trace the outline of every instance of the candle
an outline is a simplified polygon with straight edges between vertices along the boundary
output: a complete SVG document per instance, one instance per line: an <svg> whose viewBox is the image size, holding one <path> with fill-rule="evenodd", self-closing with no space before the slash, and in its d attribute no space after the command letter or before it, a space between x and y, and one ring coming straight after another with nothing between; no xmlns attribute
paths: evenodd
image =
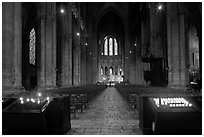
<svg viewBox="0 0 204 137"><path fill-rule="evenodd" d="M38 93L38 96L41 97L41 93Z"/></svg>

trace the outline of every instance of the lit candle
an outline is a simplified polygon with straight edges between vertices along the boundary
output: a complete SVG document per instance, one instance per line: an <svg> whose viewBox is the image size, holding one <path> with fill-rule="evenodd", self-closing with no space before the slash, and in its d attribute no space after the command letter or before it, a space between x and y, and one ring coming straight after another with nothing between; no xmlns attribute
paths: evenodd
<svg viewBox="0 0 204 137"><path fill-rule="evenodd" d="M31 101L29 100L31 99L27 98L27 102Z"/></svg>
<svg viewBox="0 0 204 137"><path fill-rule="evenodd" d="M41 97L41 93L38 93L38 96Z"/></svg>
<svg viewBox="0 0 204 137"><path fill-rule="evenodd" d="M25 101L21 100L21 104L25 103L23 102Z"/></svg>
<svg viewBox="0 0 204 137"><path fill-rule="evenodd" d="M35 101L32 97L31 100L34 104L35 102Z"/></svg>

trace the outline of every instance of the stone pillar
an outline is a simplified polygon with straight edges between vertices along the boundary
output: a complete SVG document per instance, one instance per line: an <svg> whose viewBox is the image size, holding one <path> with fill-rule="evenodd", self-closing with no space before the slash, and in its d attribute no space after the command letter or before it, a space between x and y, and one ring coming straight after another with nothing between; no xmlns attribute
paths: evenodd
<svg viewBox="0 0 204 137"><path fill-rule="evenodd" d="M22 89L22 12L21 14L22 10L22 6L21 3L14 3L14 21L15 19L14 24L14 87L17 89Z"/></svg>
<svg viewBox="0 0 204 137"><path fill-rule="evenodd" d="M74 38L74 54L73 52L74 56L74 75L73 73L74 79L74 85L79 85L80 83L80 68L81 64L80 61L81 63L81 59L80 52L81 52L80 47L80 36L76 34L81 32L80 31L80 27L79 29L80 26L77 26L79 24L76 24L77 27L75 28L77 29L73 32Z"/></svg>
<svg viewBox="0 0 204 137"><path fill-rule="evenodd" d="M3 16L2 17L2 45L2 89L4 93L8 92L9 91L14 92L23 90L22 83L22 14L21 9L22 11L22 7L21 3L13 3L9 2L9 3L4 2L2 5Z"/></svg>
<svg viewBox="0 0 204 137"><path fill-rule="evenodd" d="M123 65L124 69L123 70L124 74L123 72L124 76L124 81L125 81L129 80L130 82L129 75L130 69L129 71L130 67L129 68L130 64L129 51L129 43L130 45L129 40L129 31L128 27L129 26L125 27L125 43L124 41L125 45L125 46L124 50L125 48L124 53L124 67ZM125 25L127 25L126 23Z"/></svg>
<svg viewBox="0 0 204 137"><path fill-rule="evenodd" d="M171 81L170 80L169 85L176 86L178 86L180 84L179 69L180 62L179 61L179 29L178 18L179 20L178 11L178 5L175 3L167 3L169 4L167 8L168 20L168 43L169 41L168 45L169 51L168 49L169 65L169 77Z"/></svg>
<svg viewBox="0 0 204 137"><path fill-rule="evenodd" d="M95 84L99 77L98 68L99 66L98 61L99 63L97 51L101 49L98 49L99 44L98 40L99 41L97 37L97 24L93 24L93 29L92 34L93 38L92 36L93 39L92 40L93 45L92 43L92 60L91 58L92 62L92 84Z"/></svg>
<svg viewBox="0 0 204 137"><path fill-rule="evenodd" d="M135 69L136 73L136 76L135 74L136 80L136 84L137 84L141 85L145 83L144 78L144 74L143 67L141 59L142 54L141 56L141 46L139 43L136 47L136 58L135 56L136 60L136 65L135 63L136 67L136 71Z"/></svg>
<svg viewBox="0 0 204 137"><path fill-rule="evenodd" d="M42 5L41 4L41 9L39 17L40 23L39 22L40 26L40 47L39 45L40 49L40 60L38 72L37 76L38 80L37 79L38 84L38 88L45 88L46 83L44 82L46 82L45 73L46 69L44 68L46 68L45 64L46 60L45 61L46 54L46 50L45 46L46 48L45 33L45 3L41 3Z"/></svg>
<svg viewBox="0 0 204 137"><path fill-rule="evenodd" d="M166 44L165 42L166 26L165 9L158 11L156 6L158 6L154 4L156 3L150 3L150 12L149 10L150 16L150 37L151 45L150 45L152 53L153 53L154 57L164 57L164 48Z"/></svg>
<svg viewBox="0 0 204 137"><path fill-rule="evenodd" d="M45 7L42 7L41 24L41 54L40 77L40 82L38 83L38 87L41 88L45 89L56 88L56 44L56 3L44 3L41 5Z"/></svg>
<svg viewBox="0 0 204 137"><path fill-rule="evenodd" d="M69 2L66 6L66 12L64 16L65 16L63 21L63 25L61 30L65 32L62 33L64 33L62 45L62 86L64 87L73 85L72 84L72 16L71 5Z"/></svg>
<svg viewBox="0 0 204 137"><path fill-rule="evenodd" d="M141 75L140 81L141 79L141 84L145 84L144 76L145 64L146 63L142 63L141 58L141 56L145 54L147 49L150 44L150 19L148 15L150 14L146 15L147 16L146 19L141 22L141 45L140 42L135 44L138 44L136 45L136 49L140 49L141 53L140 51L140 56L141 66L140 66L142 70L140 75ZM149 10L149 8L144 9L147 10ZM138 57L136 54L136 58ZM140 47L140 48L138 47L139 45ZM137 66L139 67L138 64Z"/></svg>
<svg viewBox="0 0 204 137"><path fill-rule="evenodd" d="M81 76L80 80L81 78L80 82L81 80L81 85L85 85L86 83L86 46L85 41L86 43L86 36L85 38L86 33L85 35L85 30L81 31L82 34L81 37L82 35L81 40L81 65L80 69L81 67L80 73L81 71L80 78Z"/></svg>
<svg viewBox="0 0 204 137"><path fill-rule="evenodd" d="M180 2L179 5L180 12L179 16L180 14L179 18L180 36L180 85L182 86L186 86L187 82L188 84L188 79L187 72L188 74L187 70L188 71L186 67L187 66L186 63L187 65L186 61L187 53L186 46L187 48L186 37L187 37L186 34L187 34L185 20L183 5Z"/></svg>
<svg viewBox="0 0 204 137"><path fill-rule="evenodd" d="M183 87L186 85L187 79L187 72L185 59L186 55L186 45L185 40L186 42L185 23L184 16L182 12L181 11L181 7L178 5L181 3L168 3L167 6L167 26L168 50L168 59L169 71L168 82L169 86L174 87Z"/></svg>
<svg viewBox="0 0 204 137"><path fill-rule="evenodd" d="M11 90L13 86L14 78L13 80L14 73L13 68L14 50L13 52L14 44L14 27L13 23L15 22L14 19L14 3L10 3L4 2L2 4L2 41L2 85L3 91L7 90Z"/></svg>

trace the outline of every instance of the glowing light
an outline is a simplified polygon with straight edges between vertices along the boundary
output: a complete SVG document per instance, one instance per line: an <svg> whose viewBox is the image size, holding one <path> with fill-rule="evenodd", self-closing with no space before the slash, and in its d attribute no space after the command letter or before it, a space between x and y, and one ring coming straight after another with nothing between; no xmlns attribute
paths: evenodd
<svg viewBox="0 0 204 137"><path fill-rule="evenodd" d="M86 46L89 44L85 43Z"/></svg>
<svg viewBox="0 0 204 137"><path fill-rule="evenodd" d="M60 9L60 12L63 13L65 12L64 9Z"/></svg>
<svg viewBox="0 0 204 137"><path fill-rule="evenodd" d="M159 4L157 8L159 11L163 9L163 5L161 4Z"/></svg>
<svg viewBox="0 0 204 137"><path fill-rule="evenodd" d="M23 102L25 101L21 100L21 104L25 103Z"/></svg>
<svg viewBox="0 0 204 137"><path fill-rule="evenodd" d="M39 99L37 103L40 104L40 100Z"/></svg>
<svg viewBox="0 0 204 137"><path fill-rule="evenodd" d="M38 93L38 96L41 97L43 95L40 93Z"/></svg>
<svg viewBox="0 0 204 137"><path fill-rule="evenodd" d="M92 54L90 51L90 56Z"/></svg>
<svg viewBox="0 0 204 137"><path fill-rule="evenodd" d="M49 100L49 97L47 97L47 100Z"/></svg>
<svg viewBox="0 0 204 137"><path fill-rule="evenodd" d="M187 101L187 100L182 97L183 98L160 98L161 101L159 101L159 98L155 98L153 99L155 103L155 104L158 108L160 105L162 106L177 107L192 107L193 105Z"/></svg>
<svg viewBox="0 0 204 137"><path fill-rule="evenodd" d="M35 102L35 101L32 97L31 100L34 104Z"/></svg>
<svg viewBox="0 0 204 137"><path fill-rule="evenodd" d="M132 52L133 51L128 52L131 54Z"/></svg>
<svg viewBox="0 0 204 137"><path fill-rule="evenodd" d="M152 122L152 130L155 131L155 122Z"/></svg>
<svg viewBox="0 0 204 137"><path fill-rule="evenodd" d="M135 46L137 46L136 42L134 45Z"/></svg>
<svg viewBox="0 0 204 137"><path fill-rule="evenodd" d="M31 99L27 98L27 102L31 101L29 100Z"/></svg>
<svg viewBox="0 0 204 137"><path fill-rule="evenodd" d="M80 37L80 33L76 33L78 37L79 35Z"/></svg>
<svg viewBox="0 0 204 137"><path fill-rule="evenodd" d="M20 98L21 102L23 99L21 96Z"/></svg>

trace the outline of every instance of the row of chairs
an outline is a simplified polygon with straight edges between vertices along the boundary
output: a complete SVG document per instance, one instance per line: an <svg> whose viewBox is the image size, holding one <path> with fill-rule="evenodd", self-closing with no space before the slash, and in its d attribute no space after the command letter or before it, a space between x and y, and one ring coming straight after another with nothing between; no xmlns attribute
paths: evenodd
<svg viewBox="0 0 204 137"><path fill-rule="evenodd" d="M158 95L156 94L163 95L180 95L184 94L185 91L183 90L175 89L164 87L152 87L140 85L134 85L128 84L130 85L120 84L116 84L116 86L115 86L122 96L123 96L130 106L134 108L134 112L137 109L139 109L139 97L142 95Z"/></svg>
<svg viewBox="0 0 204 137"><path fill-rule="evenodd" d="M73 115L74 118L76 118L76 115L79 110L82 114L83 111L87 106L95 97L98 94L108 86L104 85L87 85L85 86L81 86L66 88L60 89L56 91L55 90L55 94L68 94L70 97L70 110Z"/></svg>
<svg viewBox="0 0 204 137"><path fill-rule="evenodd" d="M74 115L75 118L76 116L76 111L79 110L80 110L82 114L83 110L83 109L87 107L89 100L86 94L71 94L70 101L70 105L71 113L75 114Z"/></svg>
<svg viewBox="0 0 204 137"><path fill-rule="evenodd" d="M130 106L130 107L134 109L134 113L136 110L137 108L138 110L139 102L139 97L138 93L134 90L130 89L132 88L128 89L126 85L117 84L115 87L116 87L116 88L127 102Z"/></svg>

